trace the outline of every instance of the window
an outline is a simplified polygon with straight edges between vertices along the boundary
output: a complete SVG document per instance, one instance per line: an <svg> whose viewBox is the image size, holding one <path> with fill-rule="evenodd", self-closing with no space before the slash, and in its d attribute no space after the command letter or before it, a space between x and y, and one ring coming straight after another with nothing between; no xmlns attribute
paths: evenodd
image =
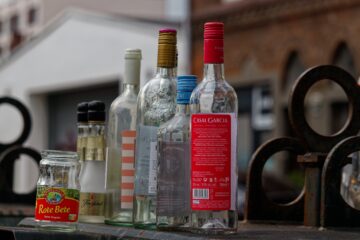
<svg viewBox="0 0 360 240"><path fill-rule="evenodd" d="M28 23L29 25L33 25L36 21L37 19L37 9L35 9L34 7L32 8L28 11Z"/></svg>
<svg viewBox="0 0 360 240"><path fill-rule="evenodd" d="M11 32L16 33L18 33L19 29L19 17L17 15L13 15L15 16L12 16L10 20L10 24Z"/></svg>
<svg viewBox="0 0 360 240"><path fill-rule="evenodd" d="M283 90L286 90L285 94L288 94L292 86L300 75L302 73L305 71L305 68L301 61L297 52L298 51L294 51L292 52L291 52L288 58L287 62L285 66L284 76L283 83Z"/></svg>
<svg viewBox="0 0 360 240"><path fill-rule="evenodd" d="M289 55L285 65L283 78L282 83L283 96L285 96L287 100L290 93L290 91L298 77L305 71L305 67L302 63L299 57L299 55L297 51L292 51ZM289 120L288 113L288 106L286 106L288 105L282 106L282 116L281 118L283 122L283 126L282 129L283 135L288 136L295 136L295 133L294 133Z"/></svg>
<svg viewBox="0 0 360 240"><path fill-rule="evenodd" d="M118 96L119 92L118 80L116 79L113 83L81 89L75 89L63 92L56 92L49 94L47 98L48 102L48 119L49 123L48 127L49 139L48 145L50 149L67 150L76 151L76 137L77 133L76 124L76 107L78 103L95 99L104 101L106 108L106 113L108 113L109 108L113 100Z"/></svg>
<svg viewBox="0 0 360 240"><path fill-rule="evenodd" d="M349 72L352 76L357 77L357 71L356 71L353 57L350 51L350 50L345 42L343 42L339 44L335 51L333 59L333 64L340 67Z"/></svg>

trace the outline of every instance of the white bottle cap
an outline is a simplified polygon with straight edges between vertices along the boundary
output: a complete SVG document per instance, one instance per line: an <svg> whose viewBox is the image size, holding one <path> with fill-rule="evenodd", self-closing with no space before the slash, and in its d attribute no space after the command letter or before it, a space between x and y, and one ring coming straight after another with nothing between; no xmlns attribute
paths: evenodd
<svg viewBox="0 0 360 240"><path fill-rule="evenodd" d="M125 56L125 68L124 83L139 85L140 79L140 73L141 61L142 57L140 49L126 49Z"/></svg>

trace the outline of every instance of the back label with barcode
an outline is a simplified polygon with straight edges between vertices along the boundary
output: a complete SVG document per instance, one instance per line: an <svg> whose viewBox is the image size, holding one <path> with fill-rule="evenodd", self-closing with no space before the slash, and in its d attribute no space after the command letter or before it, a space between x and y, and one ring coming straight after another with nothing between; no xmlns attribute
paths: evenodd
<svg viewBox="0 0 360 240"><path fill-rule="evenodd" d="M225 113L223 114L193 114L191 118L191 196L191 209L194 210L235 210L236 178L236 115Z"/></svg>
<svg viewBox="0 0 360 240"><path fill-rule="evenodd" d="M209 189L193 189L193 199L209 199Z"/></svg>

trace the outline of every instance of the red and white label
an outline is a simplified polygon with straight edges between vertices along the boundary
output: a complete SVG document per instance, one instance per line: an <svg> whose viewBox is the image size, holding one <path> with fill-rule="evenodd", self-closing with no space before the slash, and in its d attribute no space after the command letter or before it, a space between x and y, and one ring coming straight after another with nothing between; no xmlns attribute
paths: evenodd
<svg viewBox="0 0 360 240"><path fill-rule="evenodd" d="M122 132L122 152L121 175L121 209L133 209L133 205L134 183L134 179L135 171L134 167L135 145L136 131L129 130Z"/></svg>
<svg viewBox="0 0 360 240"><path fill-rule="evenodd" d="M54 188L50 187L44 187L42 186L37 188L37 194L35 212L35 220L45 220L57 222L77 222L78 218L79 210L79 190L75 189Z"/></svg>
<svg viewBox="0 0 360 240"><path fill-rule="evenodd" d="M193 114L191 118L191 206L192 210L235 210L236 178L236 118L235 114Z"/></svg>

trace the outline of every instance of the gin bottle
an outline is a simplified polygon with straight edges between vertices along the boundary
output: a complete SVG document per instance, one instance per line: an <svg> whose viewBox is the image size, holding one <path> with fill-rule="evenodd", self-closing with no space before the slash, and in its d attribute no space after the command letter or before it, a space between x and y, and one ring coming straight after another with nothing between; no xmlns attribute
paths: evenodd
<svg viewBox="0 0 360 240"><path fill-rule="evenodd" d="M223 23L215 22L210 22L205 24L204 37L204 77L202 81L194 90L191 96L190 102L191 114L191 187L192 231L206 234L229 233L236 232L237 228L236 198L237 180L236 148L237 130L237 113L238 107L237 96L233 88L226 82L224 77L223 52L223 34L224 32Z"/></svg>
<svg viewBox="0 0 360 240"><path fill-rule="evenodd" d="M154 78L145 84L139 93L137 103L137 116L135 161L135 181L134 204L134 225L138 228L147 228L152 229L156 227L156 185L157 181L156 177L157 169L157 131L160 125L173 117L175 113L176 105L176 87L174 81L176 42L176 31L171 29L163 29L159 31L157 72Z"/></svg>
<svg viewBox="0 0 360 240"><path fill-rule="evenodd" d="M106 188L109 193L110 200L107 205L106 218L105 223L115 225L132 225L133 219L133 203L134 181L134 169L136 125L136 112L138 89L140 76L141 50L137 49L127 49L125 55L125 63L124 86L122 94L113 101L110 107L107 137L106 183Z"/></svg>
<svg viewBox="0 0 360 240"><path fill-rule="evenodd" d="M80 184L81 188L80 195L80 200L79 221L91 223L103 223L105 219L104 217L106 200L105 179L105 151L106 147L105 140L105 104L100 101L91 101L88 105L88 110L89 132L87 140L85 159L83 163L80 178Z"/></svg>
<svg viewBox="0 0 360 240"><path fill-rule="evenodd" d="M191 93L196 86L196 76L190 75L177 77L177 104L175 116L170 120L159 127L158 134L158 158L157 181L157 228L164 230L177 230L182 228L189 227L190 221L190 141L189 137L190 115L189 102Z"/></svg>

